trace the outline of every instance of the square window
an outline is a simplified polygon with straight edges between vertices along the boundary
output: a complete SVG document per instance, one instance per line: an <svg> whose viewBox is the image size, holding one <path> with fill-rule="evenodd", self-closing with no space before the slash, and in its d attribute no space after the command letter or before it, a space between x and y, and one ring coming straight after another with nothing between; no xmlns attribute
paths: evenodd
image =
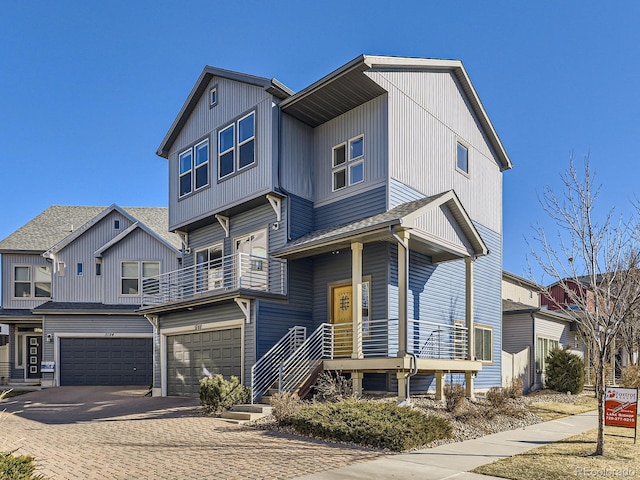
<svg viewBox="0 0 640 480"><path fill-rule="evenodd" d="M346 185L346 169L342 169L335 171L333 175L333 190L338 190L345 187Z"/></svg>
<svg viewBox="0 0 640 480"><path fill-rule="evenodd" d="M457 163L456 165L459 170L465 173L468 173L468 148L463 145L457 142Z"/></svg>
<svg viewBox="0 0 640 480"><path fill-rule="evenodd" d="M333 166L336 167L341 165L345 163L346 161L346 147L345 145L341 145L339 146L334 148L333 153Z"/></svg>
<svg viewBox="0 0 640 480"><path fill-rule="evenodd" d="M353 185L364 182L364 136L360 135L344 143L334 146L332 150L332 187L333 191L337 191L349 185Z"/></svg>
<svg viewBox="0 0 640 480"><path fill-rule="evenodd" d="M358 159L364 155L364 144L363 137L360 137L350 142L350 157L349 155L350 160Z"/></svg>
<svg viewBox="0 0 640 480"><path fill-rule="evenodd" d="M350 173L349 184L351 185L359 183L364 181L364 162L359 162L350 166Z"/></svg>

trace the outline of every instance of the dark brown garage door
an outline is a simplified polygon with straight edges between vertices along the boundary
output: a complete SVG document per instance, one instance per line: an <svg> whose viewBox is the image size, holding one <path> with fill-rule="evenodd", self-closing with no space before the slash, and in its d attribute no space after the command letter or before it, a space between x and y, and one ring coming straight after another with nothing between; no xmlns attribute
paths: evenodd
<svg viewBox="0 0 640 480"><path fill-rule="evenodd" d="M227 378L233 375L241 378L241 328L229 329L167 336L167 394L171 396L180 396L199 397L199 380L205 376L214 375L220 373Z"/></svg>
<svg viewBox="0 0 640 480"><path fill-rule="evenodd" d="M81 385L132 385L149 386L152 380L152 338L60 338L60 384L64 386Z"/></svg>

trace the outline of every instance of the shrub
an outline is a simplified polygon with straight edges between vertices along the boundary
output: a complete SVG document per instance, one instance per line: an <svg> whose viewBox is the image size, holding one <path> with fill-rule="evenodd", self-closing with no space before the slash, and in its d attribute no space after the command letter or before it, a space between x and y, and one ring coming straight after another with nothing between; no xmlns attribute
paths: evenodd
<svg viewBox="0 0 640 480"><path fill-rule="evenodd" d="M393 403L360 401L355 399L350 399L335 403L316 403L303 406L292 418L292 424L299 433L337 441L346 441L377 448L401 451L421 446L435 440L451 437L452 427L447 420L433 416L429 416L408 407L399 407Z"/></svg>
<svg viewBox="0 0 640 480"><path fill-rule="evenodd" d="M565 349L556 349L549 353L546 361L547 365L546 370L546 387L559 392L570 392L574 394L582 392L584 385L584 364L581 358Z"/></svg>
<svg viewBox="0 0 640 480"><path fill-rule="evenodd" d="M199 394L200 398L200 403L203 407L203 414L218 414L234 405L248 403L251 401L250 389L241 384L237 377L231 375L230 380L225 380L222 375L218 374L212 377L201 378Z"/></svg>
<svg viewBox="0 0 640 480"><path fill-rule="evenodd" d="M486 394L486 398L492 407L497 410L501 409L507 402L510 397L507 391L500 387L491 387Z"/></svg>
<svg viewBox="0 0 640 480"><path fill-rule="evenodd" d="M28 455L14 456L12 452L0 452L0 478L4 479L21 480L40 480L45 478L41 475L36 475L35 472L34 458Z"/></svg>
<svg viewBox="0 0 640 480"><path fill-rule="evenodd" d="M621 379L621 383L623 387L630 388L640 388L640 366L636 365L630 365L622 369Z"/></svg>
<svg viewBox="0 0 640 480"><path fill-rule="evenodd" d="M444 387L445 403L445 407L448 412L454 412L458 411L463 404L465 399L465 390L463 386L459 384L446 384Z"/></svg>
<svg viewBox="0 0 640 480"><path fill-rule="evenodd" d="M327 371L321 374L316 381L314 388L316 392L315 399L326 402L338 402L354 396L352 381L340 374L333 374Z"/></svg>
<svg viewBox="0 0 640 480"><path fill-rule="evenodd" d="M519 377L514 377L509 387L506 388L506 393L509 398L516 399L522 397L523 395L524 388L522 379Z"/></svg>
<svg viewBox="0 0 640 480"><path fill-rule="evenodd" d="M270 404L272 407L272 413L279 425L289 425L293 422L291 420L293 415L304 405L296 393L283 392L275 395L270 398Z"/></svg>

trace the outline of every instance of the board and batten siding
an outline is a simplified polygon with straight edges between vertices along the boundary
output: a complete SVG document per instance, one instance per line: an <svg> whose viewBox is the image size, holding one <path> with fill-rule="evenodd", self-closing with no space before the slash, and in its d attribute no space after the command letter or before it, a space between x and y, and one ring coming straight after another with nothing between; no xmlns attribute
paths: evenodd
<svg viewBox="0 0 640 480"><path fill-rule="evenodd" d="M300 121L282 112L281 117L281 128L280 139L281 143L280 162L280 179L282 187L291 194L310 200L314 199L314 129Z"/></svg>
<svg viewBox="0 0 640 480"><path fill-rule="evenodd" d="M105 302L104 287L105 275L120 275L113 270L109 272L103 269L102 276L96 276L96 266L97 260L95 252L132 225L132 221L115 210L107 215L58 252L55 255L55 263L64 262L65 266L64 276L54 272L54 286L55 298L57 302ZM77 276L77 263L83 263L83 276ZM119 229L114 229L114 223L117 219L121 225Z"/></svg>
<svg viewBox="0 0 640 480"><path fill-rule="evenodd" d="M289 208L288 212L289 216L289 223L288 227L290 240L294 240L307 234L314 230L315 226L315 211L311 201L295 195L289 195L287 199L289 203Z"/></svg>
<svg viewBox="0 0 640 480"><path fill-rule="evenodd" d="M120 314L106 315L86 315L46 315L43 320L43 339L46 339L49 334L54 340L57 335L61 335L82 337L86 336L111 338L115 336L126 338L128 334L139 335L147 335L151 339L153 332L153 328L147 319L139 315L124 315ZM57 345L56 341L49 342L43 341L43 361L56 361L56 354L55 349ZM44 381L54 379L54 373L42 373Z"/></svg>
<svg viewBox="0 0 640 480"><path fill-rule="evenodd" d="M472 219L494 231L502 233L502 176L498 162L484 134L455 77L449 72L370 71L365 74L388 91L388 131L389 178L397 180L428 196L454 189ZM468 147L469 155L469 174L465 175L456 170L457 141Z"/></svg>
<svg viewBox="0 0 640 480"><path fill-rule="evenodd" d="M352 207L351 197L370 188L381 184L385 185L388 174L388 120L386 95L382 95L331 120L319 126L314 129L314 199L315 205L319 206L339 200L348 200L348 205ZM364 134L364 181L358 184L346 187L337 191L333 192L332 158L333 147L345 142Z"/></svg>
<svg viewBox="0 0 640 480"><path fill-rule="evenodd" d="M273 127L275 114L274 98L262 88L223 78L214 76L172 146L168 157L169 179L169 229L173 230L182 228L195 220L199 220L256 196L261 192L266 193L272 190L274 150L277 144L276 132ZM256 111L255 126L255 164L239 173L219 181L217 156L218 148L218 131L251 111ZM209 169L209 185L179 199L179 184L178 157L181 152L205 138L209 139L210 164ZM208 91L217 84L218 104L212 108L209 107Z"/></svg>
<svg viewBox="0 0 640 480"><path fill-rule="evenodd" d="M383 185L365 191L343 200L337 201L318 207L314 209L315 225L316 230L347 223L362 219L385 211L387 202L387 194L386 187Z"/></svg>
<svg viewBox="0 0 640 480"><path fill-rule="evenodd" d="M190 329L195 333L195 325L209 324L219 322L242 320L244 331L244 339L243 343L244 353L244 366L243 377L241 380L244 385L250 385L251 373L251 368L254 363L256 358L255 339L256 311L255 302L251 301L251 320L249 324L244 322L244 315L235 303L214 304L191 311L178 312L160 315L159 319L159 323L161 334L163 329L180 327L184 327ZM154 365L160 364L160 352L159 349L154 352ZM188 329L181 333L191 333ZM154 372L154 378L156 378L156 372ZM223 327L226 328L237 328L235 327Z"/></svg>
<svg viewBox="0 0 640 480"><path fill-rule="evenodd" d="M15 266L43 266L48 265L52 268L52 264L40 255L18 254L1 254L2 268L2 306L7 309L32 309L52 299L49 298L35 298L34 296L26 298L20 297L14 299L14 276L13 272ZM31 275L34 274L32 269Z"/></svg>
<svg viewBox="0 0 640 480"><path fill-rule="evenodd" d="M122 271L122 262L127 261L159 261L161 274L177 270L179 268L178 253L146 232L138 228L126 237L103 253L102 279L104 290L104 304L141 304L141 295L123 295L121 283ZM95 282L99 281L100 277L94 275ZM142 284L138 290L142 293Z"/></svg>

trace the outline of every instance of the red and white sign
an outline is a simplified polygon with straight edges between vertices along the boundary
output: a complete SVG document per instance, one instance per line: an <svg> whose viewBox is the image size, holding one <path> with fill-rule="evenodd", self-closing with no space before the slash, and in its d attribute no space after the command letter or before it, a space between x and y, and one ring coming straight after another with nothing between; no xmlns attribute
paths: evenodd
<svg viewBox="0 0 640 480"><path fill-rule="evenodd" d="M612 426L632 428L636 428L638 391L637 389L610 387L606 387L605 400L605 425Z"/></svg>

